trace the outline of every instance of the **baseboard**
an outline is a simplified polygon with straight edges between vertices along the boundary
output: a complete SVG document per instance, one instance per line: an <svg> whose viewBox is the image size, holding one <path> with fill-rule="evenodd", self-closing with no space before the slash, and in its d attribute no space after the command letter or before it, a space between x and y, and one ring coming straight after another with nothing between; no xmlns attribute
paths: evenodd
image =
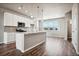
<svg viewBox="0 0 79 59"><path fill-rule="evenodd" d="M65 39L64 38L66 37L62 37L50 36L46 36L48 37L59 38Z"/></svg>
<svg viewBox="0 0 79 59"><path fill-rule="evenodd" d="M8 44L15 43L15 41L10 41L12 42L7 42L3 44Z"/></svg>
<svg viewBox="0 0 79 59"><path fill-rule="evenodd" d="M45 42L46 41L43 41L39 43L23 51L24 50L20 51L23 53L26 52L31 49Z"/></svg>

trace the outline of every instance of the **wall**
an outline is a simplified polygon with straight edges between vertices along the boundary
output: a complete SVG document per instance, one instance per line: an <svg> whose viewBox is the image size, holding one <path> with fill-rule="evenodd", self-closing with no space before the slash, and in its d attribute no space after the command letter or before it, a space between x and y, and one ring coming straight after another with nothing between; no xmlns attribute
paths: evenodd
<svg viewBox="0 0 79 59"><path fill-rule="evenodd" d="M66 34L65 35L66 31L66 21L64 17L62 18L60 18L54 19L59 22L60 27L60 31L50 31L52 30L46 31L47 32L47 36L50 37L57 37L64 38Z"/></svg>
<svg viewBox="0 0 79 59"><path fill-rule="evenodd" d="M69 13L68 11L65 15L66 25L66 33L65 37L66 35L65 40L72 38L71 37L71 33L72 35L71 31L72 33L70 21L72 18L71 14L72 15L71 11L69 11Z"/></svg>
<svg viewBox="0 0 79 59"><path fill-rule="evenodd" d="M68 23L67 24L67 35L69 39L72 35L72 23L70 25L70 20L72 22L72 11L70 11L66 13L66 19Z"/></svg>
<svg viewBox="0 0 79 59"><path fill-rule="evenodd" d="M3 16L4 14L2 9L0 9L0 43L3 43L4 35L4 19L3 21L4 17Z"/></svg>
<svg viewBox="0 0 79 59"><path fill-rule="evenodd" d="M72 4L59 4L57 3L53 4L49 3L51 4L47 3L49 4L45 3L47 4L42 4L43 12L43 20L40 21L42 21L47 19L51 19L65 17L61 19L58 19L58 20L60 23L60 28L61 26L60 31L47 31L47 36L58 37L65 37L66 41L67 39L67 21L65 15L65 13L70 11L72 8ZM41 27L42 28L40 25L39 27L39 22L36 23L38 24L37 27L40 28Z"/></svg>
<svg viewBox="0 0 79 59"><path fill-rule="evenodd" d="M50 3L51 4L47 3L45 4L43 4L43 19L47 19L56 18L64 17L66 12L70 11L72 8L72 4L70 2L69 4L67 3L63 4L65 3L52 3L54 4Z"/></svg>
<svg viewBox="0 0 79 59"><path fill-rule="evenodd" d="M69 19L68 30L68 37L71 38L72 38L72 24L70 24L70 20L73 21L71 20L73 19Z"/></svg>

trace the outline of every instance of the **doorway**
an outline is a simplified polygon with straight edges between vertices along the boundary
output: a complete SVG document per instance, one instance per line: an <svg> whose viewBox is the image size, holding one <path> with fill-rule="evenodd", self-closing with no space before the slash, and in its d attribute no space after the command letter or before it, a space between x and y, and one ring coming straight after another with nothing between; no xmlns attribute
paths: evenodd
<svg viewBox="0 0 79 59"><path fill-rule="evenodd" d="M72 11L71 11L67 13L67 17L68 15L67 19L68 23L66 24L68 24L67 29L67 39L70 43L72 40Z"/></svg>

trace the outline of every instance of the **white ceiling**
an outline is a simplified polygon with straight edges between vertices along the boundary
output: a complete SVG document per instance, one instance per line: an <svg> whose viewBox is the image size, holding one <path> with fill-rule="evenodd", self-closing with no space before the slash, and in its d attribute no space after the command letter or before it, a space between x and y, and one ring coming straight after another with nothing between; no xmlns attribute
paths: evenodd
<svg viewBox="0 0 79 59"><path fill-rule="evenodd" d="M37 12L36 9L37 5L36 4L32 4L31 2L31 4L25 3L3 3L5 4L0 4L0 8L1 7L15 11L16 11L22 14L30 16L31 15L36 16ZM19 7L21 6L24 7L20 10L17 8ZM24 12L27 10L29 12ZM35 12L34 13L34 11L35 11Z"/></svg>
<svg viewBox="0 0 79 59"><path fill-rule="evenodd" d="M60 17L64 16L66 12L70 11L72 7L72 4L70 3L71 4L65 3L66 4L62 3L64 4L58 3L48 3L50 4L45 3L41 4L31 3L3 3L5 4L0 4L0 7L7 8L11 10L12 10L16 11L25 15L31 16L32 15L35 17L37 17L38 13L38 9L37 6L39 6L39 14L42 15L42 8L43 10L43 19L53 18ZM23 6L23 9L19 10L18 8L19 6ZM25 12L26 9L28 12Z"/></svg>
<svg viewBox="0 0 79 59"><path fill-rule="evenodd" d="M66 15L64 14L68 12L72 9L72 5L74 4L69 3L71 4L65 3L54 3L52 4L43 4L43 19L48 19L53 18L64 17Z"/></svg>

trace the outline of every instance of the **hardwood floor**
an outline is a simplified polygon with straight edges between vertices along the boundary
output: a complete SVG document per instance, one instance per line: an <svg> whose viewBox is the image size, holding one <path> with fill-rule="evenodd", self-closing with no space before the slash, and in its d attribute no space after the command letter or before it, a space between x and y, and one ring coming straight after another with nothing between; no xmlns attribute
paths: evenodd
<svg viewBox="0 0 79 59"><path fill-rule="evenodd" d="M0 56L15 56L22 55L22 54L18 49L17 51L15 43L10 43L12 44L1 44L0 47Z"/></svg>
<svg viewBox="0 0 79 59"><path fill-rule="evenodd" d="M72 43L67 41L62 38L47 38L46 45L46 49L48 57L49 56L72 56L77 55L75 50L72 44Z"/></svg>
<svg viewBox="0 0 79 59"><path fill-rule="evenodd" d="M76 52L72 44L72 43L67 41L62 38L55 38L49 37L46 39L46 43L44 43L28 51L24 53L21 53L18 49L17 51L15 43L9 44L5 45L7 44L0 44L0 55L3 56L77 56Z"/></svg>

